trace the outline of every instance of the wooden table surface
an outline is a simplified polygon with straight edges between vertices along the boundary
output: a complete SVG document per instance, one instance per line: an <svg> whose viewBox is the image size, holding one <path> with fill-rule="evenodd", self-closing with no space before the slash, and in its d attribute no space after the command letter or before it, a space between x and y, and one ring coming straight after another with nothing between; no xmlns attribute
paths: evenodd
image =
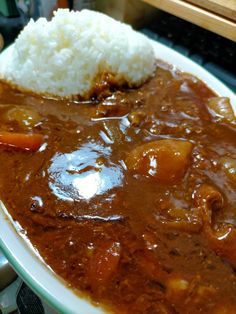
<svg viewBox="0 0 236 314"><path fill-rule="evenodd" d="M212 12L232 20L235 21L236 21L236 0L186 0L189 2L196 5L206 9Z"/></svg>
<svg viewBox="0 0 236 314"><path fill-rule="evenodd" d="M236 0L172 0L143 0L143 1L164 11L172 14L188 21L218 34L231 40L236 42Z"/></svg>

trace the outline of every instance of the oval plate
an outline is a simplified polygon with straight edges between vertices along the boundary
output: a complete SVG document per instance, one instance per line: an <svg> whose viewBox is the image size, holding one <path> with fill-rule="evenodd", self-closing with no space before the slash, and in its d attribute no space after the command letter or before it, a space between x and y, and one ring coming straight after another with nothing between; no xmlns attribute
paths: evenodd
<svg viewBox="0 0 236 314"><path fill-rule="evenodd" d="M92 305L89 301L77 295L71 290L67 288L65 283L49 268L44 264L38 255L34 252L30 246L19 234L13 226L10 216L7 215L7 211L2 203L0 203L0 245L12 265L16 271L22 278L32 289L37 294L49 303L53 308L62 313L81 314L99 314L106 313L105 311ZM213 90L219 95L229 97L236 113L236 95L228 88L212 75L201 67L189 59L169 48L157 42L151 40L156 53L157 58L174 65L181 70L193 74L203 81ZM0 55L0 73L2 67L4 67L5 61L12 52L12 45Z"/></svg>

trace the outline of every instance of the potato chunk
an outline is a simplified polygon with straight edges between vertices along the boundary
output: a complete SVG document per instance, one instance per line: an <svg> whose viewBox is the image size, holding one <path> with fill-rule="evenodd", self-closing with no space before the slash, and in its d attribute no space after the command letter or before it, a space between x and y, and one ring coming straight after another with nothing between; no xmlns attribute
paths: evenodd
<svg viewBox="0 0 236 314"><path fill-rule="evenodd" d="M180 299L185 298L186 295L188 291L189 286L189 282L183 278L180 277L179 278L177 274L176 276L169 276L171 277L167 280L166 285L167 290L166 291L167 295L167 299L175 302Z"/></svg>
<svg viewBox="0 0 236 314"><path fill-rule="evenodd" d="M126 164L128 169L146 176L150 176L158 180L163 183L175 183L183 178L189 165L191 160L192 145L193 144L187 141L171 139L165 139L152 142L146 143L142 145L135 148L126 159Z"/></svg>

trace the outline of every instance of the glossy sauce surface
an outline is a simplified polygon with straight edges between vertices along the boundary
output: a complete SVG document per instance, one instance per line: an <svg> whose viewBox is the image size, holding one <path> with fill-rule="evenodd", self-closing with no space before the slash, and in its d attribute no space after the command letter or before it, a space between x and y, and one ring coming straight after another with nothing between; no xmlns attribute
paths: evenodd
<svg viewBox="0 0 236 314"><path fill-rule="evenodd" d="M223 118L214 111L209 103L216 95L200 81L191 75L178 72L160 62L154 77L139 89L116 91L103 100L81 102L47 99L19 92L4 84L0 83L0 104L1 132L7 132L43 135L43 143L37 151L24 150L5 144L0 145L0 196L14 219L19 222L30 240L50 267L73 287L91 297L93 301L103 304L116 313L236 313L236 277L235 272L236 250L236 134L234 122Z"/></svg>

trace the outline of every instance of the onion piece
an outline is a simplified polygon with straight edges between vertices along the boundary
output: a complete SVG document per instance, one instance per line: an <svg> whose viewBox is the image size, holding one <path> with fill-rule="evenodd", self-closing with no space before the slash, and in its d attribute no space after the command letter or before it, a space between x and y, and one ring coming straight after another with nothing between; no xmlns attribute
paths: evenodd
<svg viewBox="0 0 236 314"><path fill-rule="evenodd" d="M228 97L213 97L208 100L207 108L209 112L213 118L220 122L222 121L226 121L228 122L236 125L236 118L233 109L231 105L230 100Z"/></svg>
<svg viewBox="0 0 236 314"><path fill-rule="evenodd" d="M219 162L223 169L225 173L228 177L229 179L236 183L236 159L235 159L228 157L222 157Z"/></svg>
<svg viewBox="0 0 236 314"><path fill-rule="evenodd" d="M234 226L230 224L223 223L218 226L214 225L212 217L215 210L220 210L224 205L223 201L223 197L219 191L214 187L210 185L204 184L199 187L194 196L201 212L203 221L203 232L208 243L212 250L214 250L218 255L227 260L235 265L236 263L236 230Z"/></svg>

